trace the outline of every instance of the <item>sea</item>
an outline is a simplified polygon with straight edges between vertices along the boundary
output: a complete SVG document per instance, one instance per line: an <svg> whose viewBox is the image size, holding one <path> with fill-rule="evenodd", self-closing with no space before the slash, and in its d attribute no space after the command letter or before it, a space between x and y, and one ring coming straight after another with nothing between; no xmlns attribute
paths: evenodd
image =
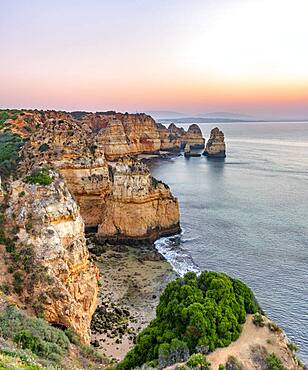
<svg viewBox="0 0 308 370"><path fill-rule="evenodd" d="M153 176L169 185L174 195L178 198L180 206L182 234L173 237L159 239L156 243L156 247L165 257L181 276L188 271L196 271L209 270L223 272L233 277L240 279L252 288L259 303L268 316L283 329L291 341L300 347L299 357L308 365L308 122L269 122L255 123L248 123L199 124L204 136L207 141L211 129L217 125L224 133L227 149L227 156L225 160L214 160L202 156L187 158L180 156L171 159L154 161L150 165ZM189 125L182 125L185 129Z"/></svg>

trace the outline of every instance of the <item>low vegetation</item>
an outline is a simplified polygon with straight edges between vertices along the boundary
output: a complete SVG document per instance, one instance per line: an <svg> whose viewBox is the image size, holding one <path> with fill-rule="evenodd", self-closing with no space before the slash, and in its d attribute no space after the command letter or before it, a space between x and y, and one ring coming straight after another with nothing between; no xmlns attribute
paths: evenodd
<svg viewBox="0 0 308 370"><path fill-rule="evenodd" d="M31 175L25 177L24 181L31 184L35 184L48 186L49 185L53 182L53 178L49 175L49 168L47 167L43 167L41 168L35 169L31 174Z"/></svg>
<svg viewBox="0 0 308 370"><path fill-rule="evenodd" d="M295 343L291 342L288 343L288 347L292 352L296 352L300 349L299 348Z"/></svg>
<svg viewBox="0 0 308 370"><path fill-rule="evenodd" d="M245 321L248 313L255 313L260 309L251 291L245 284L222 273L210 272L204 272L199 276L191 272L186 274L183 278L179 278L168 284L161 296L156 312L156 318L138 335L135 346L118 366L118 369L130 369L146 363L153 365L158 365L163 355L165 364L177 362L178 356L185 356L199 352L204 355L218 347L227 346L239 337L242 325Z"/></svg>
<svg viewBox="0 0 308 370"><path fill-rule="evenodd" d="M270 370L283 370L283 366L281 360L277 357L275 353L272 353L268 355L266 359L266 362Z"/></svg>
<svg viewBox="0 0 308 370"><path fill-rule="evenodd" d="M36 370L37 369L60 369L64 363L66 368L81 368L94 369L105 367L108 363L105 357L101 355L92 347L81 343L76 335L72 331L68 329L64 331L58 328L52 326L42 318L31 317L11 304L5 308L0 314L0 369L4 368ZM72 345L76 347L72 353L69 350ZM72 365L68 365L66 361L71 361ZM72 358L71 353L75 354L76 358ZM14 368L15 362L17 366Z"/></svg>
<svg viewBox="0 0 308 370"><path fill-rule="evenodd" d="M0 129L3 128L6 120L9 119L9 112L5 110L1 110L3 111L0 111Z"/></svg>
<svg viewBox="0 0 308 370"><path fill-rule="evenodd" d="M261 313L257 312L253 317L253 320L252 320L254 324L255 325L259 327L264 327L265 324L263 316L262 317Z"/></svg>
<svg viewBox="0 0 308 370"><path fill-rule="evenodd" d="M23 144L23 141L21 137L8 131L0 132L0 176L3 178L10 176L15 168L18 161L18 154Z"/></svg>
<svg viewBox="0 0 308 370"><path fill-rule="evenodd" d="M242 370L243 368L242 364L240 362L235 356L231 355L232 356L229 356L227 361L226 364L226 370Z"/></svg>
<svg viewBox="0 0 308 370"><path fill-rule="evenodd" d="M59 362L62 356L66 354L68 350L70 341L63 331L53 327L44 320L39 318L34 318L26 316L23 312L19 310L14 306L8 306L4 311L0 313L0 335L6 339L10 339L23 349L27 349L36 355L54 362Z"/></svg>
<svg viewBox="0 0 308 370"><path fill-rule="evenodd" d="M199 353L197 353L191 355L187 362L187 366L190 368L204 370L208 370L210 365L210 364L206 359L206 358L203 354Z"/></svg>

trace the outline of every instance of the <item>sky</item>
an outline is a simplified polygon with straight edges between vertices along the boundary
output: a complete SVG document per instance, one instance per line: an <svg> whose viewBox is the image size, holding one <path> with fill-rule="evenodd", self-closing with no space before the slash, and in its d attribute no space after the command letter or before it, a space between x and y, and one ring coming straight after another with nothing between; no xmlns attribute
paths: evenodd
<svg viewBox="0 0 308 370"><path fill-rule="evenodd" d="M138 112L153 110L168 110L194 114L217 111L224 111L249 114L261 118L308 118L308 0L99 0L0 0L0 108L27 108L100 111L113 109L120 111Z"/></svg>

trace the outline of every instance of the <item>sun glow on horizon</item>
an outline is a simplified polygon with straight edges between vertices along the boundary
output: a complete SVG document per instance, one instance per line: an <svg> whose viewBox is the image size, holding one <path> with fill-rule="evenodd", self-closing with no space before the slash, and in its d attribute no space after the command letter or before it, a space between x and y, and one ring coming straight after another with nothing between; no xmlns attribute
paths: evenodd
<svg viewBox="0 0 308 370"><path fill-rule="evenodd" d="M121 110L140 111L152 108L184 111L194 113L216 110L229 110L252 114L261 113L268 116L279 116L308 117L308 24L306 20L308 12L308 2L304 0L195 0L189 3L183 0L147 2L118 0L113 2L93 0L86 2L68 0L64 2L59 0L41 2L37 0L30 0L26 4L18 0L11 0L0 14L0 40L4 54L0 61L0 106L98 110L113 108Z"/></svg>

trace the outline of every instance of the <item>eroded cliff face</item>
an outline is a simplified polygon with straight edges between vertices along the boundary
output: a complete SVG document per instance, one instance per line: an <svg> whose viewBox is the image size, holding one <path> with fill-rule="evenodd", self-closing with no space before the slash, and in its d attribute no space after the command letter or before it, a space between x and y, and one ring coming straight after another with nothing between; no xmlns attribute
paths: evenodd
<svg viewBox="0 0 308 370"><path fill-rule="evenodd" d="M97 287L97 269L89 259L84 236L84 225L101 239L118 242L152 241L163 235L179 232L179 209L177 200L166 185L152 178L147 167L135 158L122 158L127 154L134 154L157 151L161 148L163 135L166 143L171 150L173 145L179 147L179 138L170 138L167 129L160 129L151 117L144 115L80 113L77 118L65 112L41 111L20 112L16 118L7 123L10 129L27 139L22 148L15 181L10 181L6 215L6 226L16 237L15 250L9 252L9 259L19 273L24 286L18 288L21 301L37 313L42 312L47 320L54 324L72 328L84 342L89 342L89 330L91 317L96 307ZM51 184L41 185L27 183L23 180L36 169L44 167L48 169L54 179ZM15 262L17 252L20 263Z"/></svg>
<svg viewBox="0 0 308 370"><path fill-rule="evenodd" d="M112 190L106 200L106 204L103 216L103 220L98 229L98 237L104 240L114 241L130 241L147 240L152 241L163 235L177 233L180 231L179 222L179 208L177 199L173 197L169 187L163 183L158 181L151 176L147 167L141 162L129 158L125 158L117 162L110 164L112 181Z"/></svg>
<svg viewBox="0 0 308 370"><path fill-rule="evenodd" d="M101 144L107 159L115 159L125 155L134 155L142 153L151 153L156 152L162 149L162 145L159 126L153 119L153 118L145 114L134 114L110 112L108 113L96 113L95 115L100 121L105 123L98 126L96 121L96 125L93 127L93 118L90 118L88 114L83 117L83 121L90 125L91 128L98 129L97 137L97 141ZM173 147L170 143L168 147Z"/></svg>
<svg viewBox="0 0 308 370"><path fill-rule="evenodd" d="M226 156L226 146L224 140L224 136L223 132L218 129L217 127L211 130L211 132L210 137L206 145L205 151L204 151L203 155L210 157L217 158L225 158Z"/></svg>
<svg viewBox="0 0 308 370"><path fill-rule="evenodd" d="M99 133L93 133L88 126L81 122L72 122L61 118L61 122L52 120L45 122L39 130L33 133L23 148L21 155L20 171L25 175L35 166L47 164L55 168L62 174L69 189L76 199L87 230L92 231L98 230L99 237L114 241L134 239L151 241L167 233L172 234L179 231L179 216L178 203L167 186L151 178L148 168L133 157L111 161L107 161L105 157L106 143L100 139L105 136L101 130L102 123L94 122ZM119 125L118 118L115 118L115 126ZM111 134L110 141L114 143L114 138ZM112 125L104 128L109 130ZM118 151L125 149L124 145ZM114 144L110 148L114 150ZM141 149L136 147L137 152Z"/></svg>
<svg viewBox="0 0 308 370"><path fill-rule="evenodd" d="M20 300L37 313L43 313L45 319L54 324L72 328L80 337L83 342L90 343L90 324L92 315L95 311L98 288L98 269L89 259L84 233L84 223L79 211L79 207L71 195L63 179L55 172L50 172L55 180L47 186L28 184L19 179L11 183L7 207L5 215L7 230L14 230L16 242L9 261L18 272L22 280L22 284L19 288Z"/></svg>
<svg viewBox="0 0 308 370"><path fill-rule="evenodd" d="M194 124L190 126L187 132L182 128L179 128L172 123L168 128L158 123L150 116L142 113L134 114L112 112L114 111L93 113L85 112L74 112L70 113L57 111L20 111L15 114L15 119L8 120L7 125L15 132L25 138L29 137L36 131L44 132L45 126L51 123L60 127L67 125L81 128L83 132L90 136L96 141L96 145L100 146L108 160L113 160L126 155L134 155L144 153L151 153L163 150L179 150L189 143L192 148L203 148L204 142L201 131L198 126Z"/></svg>
<svg viewBox="0 0 308 370"><path fill-rule="evenodd" d="M183 137L182 141L183 145L189 144L192 149L202 149L204 148L205 140L202 135L202 133L198 125L197 124L193 124L189 126L188 130L183 136Z"/></svg>

